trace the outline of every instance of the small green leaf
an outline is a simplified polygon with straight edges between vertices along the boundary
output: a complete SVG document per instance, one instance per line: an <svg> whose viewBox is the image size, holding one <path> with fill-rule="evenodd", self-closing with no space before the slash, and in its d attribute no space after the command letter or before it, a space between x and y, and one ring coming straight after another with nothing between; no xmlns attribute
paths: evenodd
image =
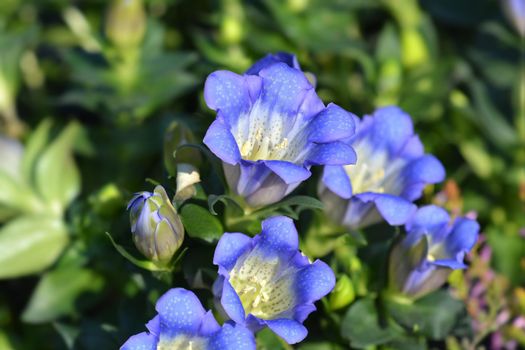
<svg viewBox="0 0 525 350"><path fill-rule="evenodd" d="M244 212L244 210L240 204L232 197L227 195L215 195L211 194L208 198L208 204L210 213L214 215L218 215L216 211L215 210L215 206L217 202L221 202L226 206L230 204L232 204L234 208L235 208L237 212L242 213Z"/></svg>
<svg viewBox="0 0 525 350"><path fill-rule="evenodd" d="M257 334L256 341L258 350L292 350L293 348L268 328L266 328L258 333Z"/></svg>
<svg viewBox="0 0 525 350"><path fill-rule="evenodd" d="M195 204L189 203L182 207L180 214L183 224L189 236L195 238L201 239L211 243L219 239L223 233L223 228L219 220L206 209Z"/></svg>
<svg viewBox="0 0 525 350"><path fill-rule="evenodd" d="M85 297L89 293L99 293L104 285L104 280L100 275L91 270L74 267L65 267L63 268L54 270L47 273L42 277L33 293L29 302L22 314L22 321L30 323L43 323L51 321L61 316L73 313L79 305L79 297Z"/></svg>
<svg viewBox="0 0 525 350"><path fill-rule="evenodd" d="M114 247L118 252L120 254L129 261L136 266L153 272L167 272L171 271L169 267L165 266L159 266L150 261L146 260L141 260L136 258L131 254L123 247L115 242L113 238L110 233L106 232L106 234ZM184 250L181 254L182 254L186 251ZM178 258L175 262L178 262Z"/></svg>
<svg viewBox="0 0 525 350"><path fill-rule="evenodd" d="M376 308L372 299L366 298L357 301L349 308L342 322L341 329L341 333L342 337L350 341L351 346L357 348L363 348L374 345L384 344L402 336L402 331L399 326L389 320L385 320L384 324L380 324L380 319Z"/></svg>
<svg viewBox="0 0 525 350"><path fill-rule="evenodd" d="M24 216L11 221L0 230L0 279L17 277L39 272L47 268L56 260L63 250L68 242L68 235L63 223L56 219L43 216Z"/></svg>
<svg viewBox="0 0 525 350"><path fill-rule="evenodd" d="M78 131L79 125L72 122L42 154L38 160L36 166L36 185L39 192L42 196L51 206L54 212L61 213L77 195L80 189L80 175L73 158L72 151L73 143Z"/></svg>
<svg viewBox="0 0 525 350"><path fill-rule="evenodd" d="M291 210L287 207L297 206L295 211L296 217L303 209L317 209L322 210L324 207L323 203L317 199L313 197L301 195L297 195L286 199L282 201L266 207L259 209L252 214L257 216L262 217L270 213L274 213L279 210L284 211Z"/></svg>
<svg viewBox="0 0 525 350"><path fill-rule="evenodd" d="M42 153L50 138L50 134L52 126L52 121L49 119L45 119L40 123L36 129L31 135L28 140L26 144L22 161L22 171L27 183L33 183L35 174L36 161L40 155Z"/></svg>
<svg viewBox="0 0 525 350"><path fill-rule="evenodd" d="M445 338L453 328L460 316L464 311L464 306L462 302L451 297L448 291L440 290L422 298L413 303L391 301L388 305L391 313L396 322L413 332L422 334L434 340L441 340Z"/></svg>

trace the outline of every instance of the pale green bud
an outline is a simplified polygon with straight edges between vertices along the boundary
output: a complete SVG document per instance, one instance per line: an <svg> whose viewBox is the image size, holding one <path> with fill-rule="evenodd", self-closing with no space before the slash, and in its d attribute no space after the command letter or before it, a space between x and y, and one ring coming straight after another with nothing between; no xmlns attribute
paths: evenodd
<svg viewBox="0 0 525 350"><path fill-rule="evenodd" d="M160 185L155 188L153 193L147 192L140 192L135 195L128 205L128 209L130 212L130 221L133 240L138 250L151 261L164 265L168 264L181 245L184 239L184 227L164 188Z"/></svg>

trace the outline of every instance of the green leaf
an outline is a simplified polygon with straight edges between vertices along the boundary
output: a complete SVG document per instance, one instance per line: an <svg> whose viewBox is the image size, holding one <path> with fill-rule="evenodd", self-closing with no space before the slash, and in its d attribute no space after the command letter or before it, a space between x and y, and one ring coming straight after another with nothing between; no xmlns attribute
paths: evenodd
<svg viewBox="0 0 525 350"><path fill-rule="evenodd" d="M259 332L256 337L257 350L292 350L293 348L268 328L266 328Z"/></svg>
<svg viewBox="0 0 525 350"><path fill-rule="evenodd" d="M18 277L31 274L42 271L48 267L56 260L63 250L68 242L68 235L65 227L63 223L56 219L43 216L24 216L11 221L0 230L0 279Z"/></svg>
<svg viewBox="0 0 525 350"><path fill-rule="evenodd" d="M195 204L189 203L182 207L180 214L183 224L189 236L194 238L198 238L211 243L219 239L223 233L223 228L219 220L206 209Z"/></svg>
<svg viewBox="0 0 525 350"><path fill-rule="evenodd" d="M384 344L402 336L402 330L393 322L389 320L385 320L384 324L380 324L380 319L373 300L369 298L365 298L354 303L348 310L342 322L341 329L341 333L342 337L350 341L351 346L357 348L363 348L374 345Z"/></svg>
<svg viewBox="0 0 525 350"><path fill-rule="evenodd" d="M422 334L434 340L441 340L445 338L453 328L460 316L464 311L464 306L462 302L451 297L448 291L440 290L422 298L413 303L390 301L388 305L390 312L396 322L413 332Z"/></svg>
<svg viewBox="0 0 525 350"><path fill-rule="evenodd" d="M296 206L295 215L293 216L297 216L300 212L306 209L315 209L322 210L324 207L323 203L317 199L313 197L302 195L297 195L299 196L294 196L277 203L260 209L252 214L261 217L269 214L270 213L274 213L279 210L282 211L287 211L291 210L287 207ZM287 213L288 216L291 213Z"/></svg>
<svg viewBox="0 0 525 350"><path fill-rule="evenodd" d="M65 268L53 270L45 274L39 282L31 297L29 302L22 314L22 321L30 323L45 323L56 319L64 315L72 314L80 304L79 299L87 297L87 294L95 293L99 293L103 287L104 283L102 276L89 269L73 267L65 267Z"/></svg>
<svg viewBox="0 0 525 350"><path fill-rule="evenodd" d="M42 196L51 206L54 212L59 214L64 210L80 191L80 175L74 160L72 153L72 149L75 138L78 132L79 125L75 123L71 123L62 132L58 137L44 152L38 160L36 166L36 186L39 192Z"/></svg>
<svg viewBox="0 0 525 350"><path fill-rule="evenodd" d="M5 207L10 208L18 212L29 212L36 211L40 206L39 200L25 183L18 181L5 172L0 169L0 204Z"/></svg>
<svg viewBox="0 0 525 350"><path fill-rule="evenodd" d="M215 195L211 194L208 198L208 204L210 213L214 215L218 215L216 211L215 210L215 206L217 202L221 202L226 206L230 204L232 204L235 210L240 213L243 213L244 211L243 207L232 197L227 195Z"/></svg>
<svg viewBox="0 0 525 350"><path fill-rule="evenodd" d="M167 272L171 271L170 266L159 266L152 262L148 260L141 260L136 258L131 254L122 246L116 243L110 233L106 232L106 234L114 247L118 252L120 254L129 261L136 266L153 272ZM174 264L177 263L179 259L177 258ZM185 250L180 254L184 254Z"/></svg>
<svg viewBox="0 0 525 350"><path fill-rule="evenodd" d="M36 162L41 153L42 153L50 138L50 134L52 125L52 121L49 119L45 119L40 123L36 129L31 135L28 140L26 144L22 161L22 172L27 182L31 184L34 180Z"/></svg>

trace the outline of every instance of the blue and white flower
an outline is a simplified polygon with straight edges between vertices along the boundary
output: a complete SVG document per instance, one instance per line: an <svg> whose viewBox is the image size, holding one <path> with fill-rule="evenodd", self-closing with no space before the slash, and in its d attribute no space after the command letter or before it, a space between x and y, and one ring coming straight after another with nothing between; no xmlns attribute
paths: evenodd
<svg viewBox="0 0 525 350"><path fill-rule="evenodd" d="M259 207L277 202L292 191L303 181L310 177L310 166L315 165L342 165L355 163L355 154L350 146L340 141L353 135L355 127L352 114L333 104L325 106L302 71L298 69L295 58L268 56L248 70L248 74L240 75L227 71L215 71L206 80L204 95L207 105L218 113L216 119L209 128L204 138L204 142L213 153L221 159L228 184L232 192L244 198L249 207Z"/></svg>
<svg viewBox="0 0 525 350"><path fill-rule="evenodd" d="M417 208L412 202L420 197L425 186L442 181L446 175L442 165L434 156L424 154L423 146L417 135L414 134L413 125L410 116L397 107L384 107L375 111L372 116L365 116L361 121L355 117L356 134L347 141L357 153L357 163L353 165L331 165L325 167L319 187L319 196L324 203L326 213L338 223L352 229L361 228L385 220L391 225L403 225Z"/></svg>
<svg viewBox="0 0 525 350"><path fill-rule="evenodd" d="M130 337L120 350L185 350L189 349L196 350L237 350L241 349L256 350L255 340L251 331L241 325L226 323L221 327L215 319L211 311L206 312L193 292L180 288L170 290L159 299L156 305L158 315L148 322L146 326L149 332L144 332Z"/></svg>
<svg viewBox="0 0 525 350"><path fill-rule="evenodd" d="M464 257L472 248L477 240L480 225L474 220L462 217L452 220L447 212L443 209L432 204L419 209L405 226L407 233L403 240L396 244L391 252L389 272L390 285L393 290L415 298L428 294L443 285L452 270L466 268Z"/></svg>
<svg viewBox="0 0 525 350"><path fill-rule="evenodd" d="M281 216L276 216L262 221L262 232L253 239L241 233L225 233L218 243L214 257L214 264L219 266L219 277L214 285L214 292L227 316L236 323L245 324L255 332L267 326L290 344L299 342L307 336L307 330L302 324L309 314L315 310L314 302L320 299L331 291L336 283L334 273L328 265L319 260L312 263L298 249L298 235L292 219Z"/></svg>

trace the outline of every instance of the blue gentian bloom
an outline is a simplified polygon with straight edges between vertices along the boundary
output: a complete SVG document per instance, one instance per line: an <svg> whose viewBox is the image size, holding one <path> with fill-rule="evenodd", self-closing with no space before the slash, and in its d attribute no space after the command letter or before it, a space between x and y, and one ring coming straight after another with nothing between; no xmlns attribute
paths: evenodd
<svg viewBox="0 0 525 350"><path fill-rule="evenodd" d="M243 326L230 323L225 323L221 328L215 319L211 311L206 312L195 294L190 291L180 288L170 290L159 299L156 305L158 315L148 322L146 326L149 332L144 332L130 337L120 350L156 350L179 349L208 350L237 350L241 349L252 350L256 349L253 333Z"/></svg>
<svg viewBox="0 0 525 350"><path fill-rule="evenodd" d="M282 56L268 56L249 69L247 74L240 75L227 71L215 71L206 80L204 94L207 105L218 113L216 119L210 126L204 138L204 142L213 153L222 160L226 178L231 191L244 198L249 207L259 207L277 202L293 190L311 175L309 170L312 165L340 165L355 163L355 154L350 146L340 141L353 135L355 127L352 114L333 104L325 106L304 74L297 66L295 58L291 59Z"/></svg>
<svg viewBox="0 0 525 350"><path fill-rule="evenodd" d="M214 292L226 315L236 323L245 324L253 331L257 331L267 326L291 345L306 338L307 330L302 323L315 308L314 303L332 290L335 284L335 276L330 267L320 260L311 263L298 249L298 235L292 219L281 216L275 216L262 221L262 232L253 238L240 233L225 233L218 243L214 257L214 264L219 266L219 276L214 285Z"/></svg>
<svg viewBox="0 0 525 350"><path fill-rule="evenodd" d="M357 163L353 165L325 166L319 188L319 195L325 205L325 212L338 223L352 229L361 228L385 220L391 225L403 225L417 208L411 202L421 197L424 186L442 181L446 175L443 166L434 156L424 154L422 143L414 132L411 117L397 107L384 107L375 111L372 116L365 116L361 121L355 117L356 134L347 141L357 153Z"/></svg>
<svg viewBox="0 0 525 350"><path fill-rule="evenodd" d="M389 274L391 288L398 292L414 297L419 297L435 290L444 284L452 270L466 268L464 261L465 254L471 250L477 240L480 225L474 220L463 217L459 217L452 220L447 212L443 209L432 204L419 209L405 226L407 233L403 240L397 243L391 252Z"/></svg>

